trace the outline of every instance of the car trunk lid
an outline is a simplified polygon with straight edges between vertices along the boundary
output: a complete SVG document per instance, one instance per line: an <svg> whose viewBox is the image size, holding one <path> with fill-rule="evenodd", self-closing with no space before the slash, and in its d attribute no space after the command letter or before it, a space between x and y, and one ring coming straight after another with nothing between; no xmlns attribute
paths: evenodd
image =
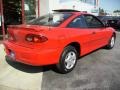
<svg viewBox="0 0 120 90"><path fill-rule="evenodd" d="M15 44L26 47L33 48L34 48L35 44L36 43L33 43L26 41L26 35L31 34L33 34L38 35L43 33L48 30L49 30L49 27L45 26L47 27L43 26L33 25L21 25L13 26L14 25L8 27L8 31L9 41Z"/></svg>

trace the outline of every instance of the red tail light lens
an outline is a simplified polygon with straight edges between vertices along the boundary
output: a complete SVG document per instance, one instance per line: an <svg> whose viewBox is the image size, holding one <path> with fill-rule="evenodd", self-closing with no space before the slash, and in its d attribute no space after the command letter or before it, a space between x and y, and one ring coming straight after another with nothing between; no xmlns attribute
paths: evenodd
<svg viewBox="0 0 120 90"><path fill-rule="evenodd" d="M32 34L28 34L27 36L26 34L26 39L25 37L26 41L31 42L40 43L44 42L48 40L48 38L44 36Z"/></svg>

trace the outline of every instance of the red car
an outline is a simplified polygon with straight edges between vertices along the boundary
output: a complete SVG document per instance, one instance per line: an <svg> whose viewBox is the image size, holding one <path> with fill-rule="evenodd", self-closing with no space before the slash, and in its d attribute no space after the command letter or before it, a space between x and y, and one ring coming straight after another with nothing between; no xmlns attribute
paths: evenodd
<svg viewBox="0 0 120 90"><path fill-rule="evenodd" d="M29 22L27 25L9 26L8 31L8 36L9 36L8 40L4 41L5 48L7 55L7 57L14 61L30 65L36 66L51 65L51 64L56 65L57 69L62 73L67 73L73 70L79 57L80 55L80 57L89 53L97 49L105 46L110 49L114 47L115 42L116 34L114 29L110 27L106 27L99 19L92 15L84 12L71 11L71 12L64 11L62 12L58 12L40 17Z"/></svg>

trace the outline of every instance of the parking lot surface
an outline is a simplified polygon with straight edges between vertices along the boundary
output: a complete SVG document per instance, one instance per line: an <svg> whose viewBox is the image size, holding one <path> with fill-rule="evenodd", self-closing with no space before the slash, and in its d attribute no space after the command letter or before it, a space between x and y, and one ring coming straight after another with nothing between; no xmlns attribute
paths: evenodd
<svg viewBox="0 0 120 90"><path fill-rule="evenodd" d="M117 34L117 38L115 47L112 50L100 49L83 57L80 59L79 60L75 69L71 73L63 75L61 74L56 73L52 71L48 71L43 73L42 85L42 89L45 90L75 90L73 89L78 90L120 90L120 34Z"/></svg>
<svg viewBox="0 0 120 90"><path fill-rule="evenodd" d="M115 46L112 50L100 49L93 52L79 59L79 60L76 67L75 68L71 73L65 74L60 74L55 71L50 67L34 67L18 63L12 62L8 60L5 60L5 54L3 45L0 45L0 90L120 90L120 32L118 33L117 34L116 44Z"/></svg>

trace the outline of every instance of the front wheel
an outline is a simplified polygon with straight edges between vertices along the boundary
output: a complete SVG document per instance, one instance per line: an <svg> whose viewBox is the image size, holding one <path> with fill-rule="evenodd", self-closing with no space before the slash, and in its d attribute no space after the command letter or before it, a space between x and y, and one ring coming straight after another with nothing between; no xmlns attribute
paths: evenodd
<svg viewBox="0 0 120 90"><path fill-rule="evenodd" d="M107 46L106 45L107 49L112 49L114 47L115 43L115 35L113 35L110 40Z"/></svg>
<svg viewBox="0 0 120 90"><path fill-rule="evenodd" d="M69 72L73 70L77 62L78 56L78 54L76 50L73 46L67 46L64 50L61 56L58 64L56 65L58 70L59 70L59 72L64 74Z"/></svg>

